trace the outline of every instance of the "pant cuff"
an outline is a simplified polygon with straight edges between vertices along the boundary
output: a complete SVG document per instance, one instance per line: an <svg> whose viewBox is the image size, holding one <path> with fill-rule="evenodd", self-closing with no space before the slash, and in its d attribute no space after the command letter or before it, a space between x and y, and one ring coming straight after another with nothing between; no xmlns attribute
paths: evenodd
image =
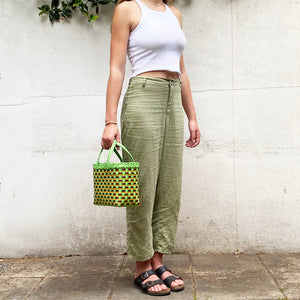
<svg viewBox="0 0 300 300"><path fill-rule="evenodd" d="M162 247L154 247L154 252L159 252L165 254L172 254L174 251L174 247L170 247L166 248Z"/></svg>
<svg viewBox="0 0 300 300"><path fill-rule="evenodd" d="M148 260L152 258L154 254L154 250L152 250L152 251L146 254L139 254L135 255L130 253L130 252L127 251L127 256L131 259L135 261L144 261Z"/></svg>

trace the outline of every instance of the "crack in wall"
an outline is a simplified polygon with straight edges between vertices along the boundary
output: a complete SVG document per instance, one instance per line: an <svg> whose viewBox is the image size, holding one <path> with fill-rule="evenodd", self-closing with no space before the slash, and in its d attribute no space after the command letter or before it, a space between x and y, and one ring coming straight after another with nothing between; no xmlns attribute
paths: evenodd
<svg viewBox="0 0 300 300"><path fill-rule="evenodd" d="M234 112L234 97L233 93L231 94L232 100L232 157L233 179L234 202L235 218L235 233L236 251L239 251L238 232L238 219L237 214L238 216L237 207L237 201L236 184L236 180L235 159L235 132L234 119L235 121ZM234 44L233 39L234 41L233 30L233 4L231 0L231 43L232 51L231 72L232 70L231 79L231 85L232 83L231 90L235 90L234 87Z"/></svg>
<svg viewBox="0 0 300 300"><path fill-rule="evenodd" d="M210 89L196 90L192 90L192 94L197 93L216 92L220 92L241 91L247 91L260 90L283 89L296 88L300 88L300 86L296 85L297 86L273 86L265 87L243 88L238 88L218 89ZM24 99L30 99L49 98L56 99L63 98L84 97L102 97L106 95L107 94L74 94L72 95L55 95L57 96L52 95L30 96L23 98ZM28 102L25 102L4 104L0 104L0 108L2 106L18 106L28 104L36 103L36 101L32 101ZM120 98L125 95L122 93L120 96Z"/></svg>
<svg viewBox="0 0 300 300"><path fill-rule="evenodd" d="M261 90L276 89L281 89L296 88L300 88L300 86L296 85L297 86L274 86L262 87L244 88L236 88L220 89L209 89L197 90L193 90L192 93L197 93L214 92L218 92L243 91Z"/></svg>

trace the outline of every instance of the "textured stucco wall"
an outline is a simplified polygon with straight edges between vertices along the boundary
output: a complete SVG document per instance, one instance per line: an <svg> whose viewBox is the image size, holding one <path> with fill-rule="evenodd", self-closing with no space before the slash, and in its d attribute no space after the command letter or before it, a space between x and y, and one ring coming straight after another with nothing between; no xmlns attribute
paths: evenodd
<svg viewBox="0 0 300 300"><path fill-rule="evenodd" d="M176 6L182 10L184 31L187 37L187 46L184 53L186 67L189 74L202 137L200 145L196 149L185 148L182 202L177 241L177 251L204 252L208 251L219 252L300 251L300 1L296 0L177 0ZM42 256L49 255L122 253L126 251L126 234L125 209L93 206L92 166L98 155L104 120L105 92L109 69L109 30L113 6L104 7L101 19L92 25L81 18L75 17L70 23L62 22L51 26L46 18L41 20L36 9L43 1L2 0L0 15L0 202L0 257ZM131 68L127 63L127 73L123 88L124 94ZM189 137L186 122L185 139Z"/></svg>

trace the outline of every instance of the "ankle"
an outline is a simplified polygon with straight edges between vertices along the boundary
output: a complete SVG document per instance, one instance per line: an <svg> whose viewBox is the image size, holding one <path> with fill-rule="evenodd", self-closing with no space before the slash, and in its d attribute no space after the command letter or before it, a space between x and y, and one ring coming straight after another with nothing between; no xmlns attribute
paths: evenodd
<svg viewBox="0 0 300 300"><path fill-rule="evenodd" d="M149 260L145 261L137 261L136 264L136 268L135 277L136 277L142 273L151 269L152 269L151 261Z"/></svg>
<svg viewBox="0 0 300 300"><path fill-rule="evenodd" d="M162 260L162 254L157 252L156 252L152 258L151 261L151 265L153 269L154 270L155 270L163 265Z"/></svg>
<svg viewBox="0 0 300 300"><path fill-rule="evenodd" d="M151 262L152 267L154 271L158 268L162 266L163 265L162 262L157 262L153 261L155 262Z"/></svg>

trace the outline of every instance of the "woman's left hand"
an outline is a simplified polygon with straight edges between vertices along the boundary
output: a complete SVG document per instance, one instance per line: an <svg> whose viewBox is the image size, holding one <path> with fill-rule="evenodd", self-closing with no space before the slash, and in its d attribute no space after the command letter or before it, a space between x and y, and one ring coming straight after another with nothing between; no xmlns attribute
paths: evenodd
<svg viewBox="0 0 300 300"><path fill-rule="evenodd" d="M196 147L200 142L200 138L201 134L198 125L197 120L189 120L188 125L190 133L190 138L187 140L185 145L188 147Z"/></svg>

